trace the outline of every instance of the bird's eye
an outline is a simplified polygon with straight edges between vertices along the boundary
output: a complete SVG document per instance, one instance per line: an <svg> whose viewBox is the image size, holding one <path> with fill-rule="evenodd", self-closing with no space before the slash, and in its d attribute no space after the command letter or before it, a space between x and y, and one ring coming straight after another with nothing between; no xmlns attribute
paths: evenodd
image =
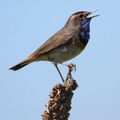
<svg viewBox="0 0 120 120"><path fill-rule="evenodd" d="M83 18L84 15L82 14L78 16L81 18Z"/></svg>

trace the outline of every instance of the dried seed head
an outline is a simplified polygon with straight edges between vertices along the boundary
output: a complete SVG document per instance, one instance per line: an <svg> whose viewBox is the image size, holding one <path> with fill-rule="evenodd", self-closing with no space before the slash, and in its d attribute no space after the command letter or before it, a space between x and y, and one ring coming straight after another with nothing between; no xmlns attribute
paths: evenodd
<svg viewBox="0 0 120 120"><path fill-rule="evenodd" d="M50 96L50 100L48 101L47 110L44 111L42 115L42 120L68 120L68 118L70 114L69 112L71 108L71 102L73 95L72 89L73 90L75 90L77 88L77 84L75 80L69 79L66 81L65 81L64 85L60 84L55 85L52 90L52 91L49 96Z"/></svg>

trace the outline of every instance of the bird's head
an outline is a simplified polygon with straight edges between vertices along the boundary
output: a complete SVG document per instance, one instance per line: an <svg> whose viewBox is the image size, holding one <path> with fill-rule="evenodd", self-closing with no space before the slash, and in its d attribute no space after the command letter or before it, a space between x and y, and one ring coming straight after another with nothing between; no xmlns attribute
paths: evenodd
<svg viewBox="0 0 120 120"><path fill-rule="evenodd" d="M97 15L89 17L89 15L90 15L94 12L83 11L79 11L81 12L77 12L71 15L68 20L66 24L67 25L71 27L78 27L79 28L83 26L89 25L90 22L92 18L99 16Z"/></svg>

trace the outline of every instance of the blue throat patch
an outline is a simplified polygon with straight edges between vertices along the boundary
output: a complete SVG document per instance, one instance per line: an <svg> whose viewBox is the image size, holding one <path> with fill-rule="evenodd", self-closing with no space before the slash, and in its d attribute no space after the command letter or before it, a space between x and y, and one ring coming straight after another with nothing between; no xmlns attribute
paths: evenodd
<svg viewBox="0 0 120 120"><path fill-rule="evenodd" d="M90 38L90 34L89 36L90 30L90 24L91 18L88 18L84 19L81 23L80 37L81 40L84 45L86 45L88 42Z"/></svg>

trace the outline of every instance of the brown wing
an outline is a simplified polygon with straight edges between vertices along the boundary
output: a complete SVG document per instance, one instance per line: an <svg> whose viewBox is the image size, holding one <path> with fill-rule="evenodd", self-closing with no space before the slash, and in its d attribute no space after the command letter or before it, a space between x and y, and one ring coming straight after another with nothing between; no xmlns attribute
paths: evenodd
<svg viewBox="0 0 120 120"><path fill-rule="evenodd" d="M49 39L39 48L31 55L31 57L38 56L47 52L61 45L66 43L67 42L72 38L73 34L73 33L69 31L69 34L68 31L64 30L61 30L59 31Z"/></svg>

